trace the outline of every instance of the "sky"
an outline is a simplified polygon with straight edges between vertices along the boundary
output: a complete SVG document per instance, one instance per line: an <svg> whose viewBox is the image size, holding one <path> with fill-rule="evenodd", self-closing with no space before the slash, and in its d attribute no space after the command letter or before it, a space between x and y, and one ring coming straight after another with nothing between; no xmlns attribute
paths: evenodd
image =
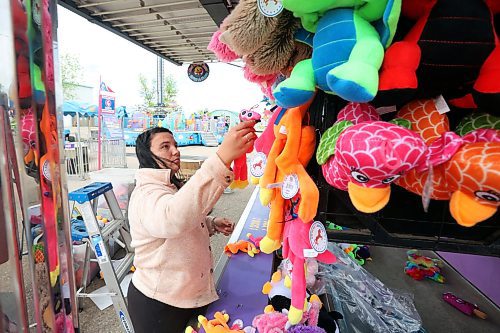
<svg viewBox="0 0 500 333"><path fill-rule="evenodd" d="M130 42L94 24L58 5L58 32L59 52L77 56L83 69L83 84L96 87L99 83L99 76L116 94L116 105L132 106L143 103L139 91L138 75L142 73L149 79L156 79L156 72L157 56ZM208 110L225 109L239 112L242 108L248 108L259 102L263 96L258 86L245 80L241 68L222 63L209 63L210 71L209 77L203 82L198 83L190 80L187 75L187 69L188 65L178 66L165 61L165 73L173 76L177 83L178 91L177 102L187 114L207 108ZM85 101L97 104L97 94L96 101Z"/></svg>

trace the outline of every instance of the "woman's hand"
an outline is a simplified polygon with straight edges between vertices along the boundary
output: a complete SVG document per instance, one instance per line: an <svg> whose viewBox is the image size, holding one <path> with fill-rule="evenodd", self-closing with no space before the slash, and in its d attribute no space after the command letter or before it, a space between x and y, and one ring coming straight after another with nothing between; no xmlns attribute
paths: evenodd
<svg viewBox="0 0 500 333"><path fill-rule="evenodd" d="M256 122L252 120L252 121L241 122L241 123L231 128L225 136L223 141L216 153L228 168L234 160L246 153L253 144L257 136L254 127Z"/></svg>
<svg viewBox="0 0 500 333"><path fill-rule="evenodd" d="M213 221L213 226L215 231L224 234L225 236L229 236L232 232L234 229L234 223L228 219L219 217L216 217Z"/></svg>

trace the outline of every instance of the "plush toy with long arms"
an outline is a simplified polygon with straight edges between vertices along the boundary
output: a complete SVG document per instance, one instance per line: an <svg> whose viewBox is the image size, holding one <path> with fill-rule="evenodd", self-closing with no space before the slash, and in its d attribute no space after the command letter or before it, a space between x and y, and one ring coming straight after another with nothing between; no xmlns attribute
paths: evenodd
<svg viewBox="0 0 500 333"><path fill-rule="evenodd" d="M253 146L247 151L247 153L234 160L233 165L234 181L230 184L230 188L233 189L237 188L244 189L248 184L247 154L252 152ZM239 117L241 122L253 120L260 123L261 118L260 114L251 109L249 110L244 109L240 112Z"/></svg>
<svg viewBox="0 0 500 333"><path fill-rule="evenodd" d="M349 120L344 115L353 114L349 112L341 112L336 123L323 134L317 153L318 164L322 165L323 174L327 182L334 187L348 192L351 201L357 210L367 213L374 213L385 207L390 197L390 184L398 178L417 166L424 160L427 148L424 141L414 132L404 127L390 123L372 119L379 117L372 107L367 109L354 102L345 107L364 114L364 116ZM356 125L352 121L360 121Z"/></svg>
<svg viewBox="0 0 500 333"><path fill-rule="evenodd" d="M313 38L313 50L312 57L297 63L288 79L278 85L274 91L274 95L278 105L285 107L294 107L302 104L312 97L317 87L328 93L335 94L348 101L367 102L373 99L378 90L378 71L382 63L384 55L384 49L390 45L395 32L400 10L401 0L360 1L356 0L349 1L329 0L306 1L298 0L283 0L283 7L293 12L295 16L301 18L303 27L310 32L315 34Z"/></svg>
<svg viewBox="0 0 500 333"><path fill-rule="evenodd" d="M428 98L442 94L449 99L459 99L468 94L471 98L458 102L463 107L474 107L474 101L483 110L497 106L500 99L500 83L497 79L500 75L500 44L494 28L493 13L495 0L480 1L474 0L463 0L458 6L455 0L404 0L402 7L402 15L416 21L413 27L406 35L403 40L395 43L387 49L380 73L380 82L376 102L385 105L403 104L415 98Z"/></svg>

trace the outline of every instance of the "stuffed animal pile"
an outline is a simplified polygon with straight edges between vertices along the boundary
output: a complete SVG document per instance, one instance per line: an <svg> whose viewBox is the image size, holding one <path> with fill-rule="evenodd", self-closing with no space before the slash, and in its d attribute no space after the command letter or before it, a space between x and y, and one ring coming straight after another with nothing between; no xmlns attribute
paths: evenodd
<svg viewBox="0 0 500 333"><path fill-rule="evenodd" d="M261 205L270 205L267 233L260 242L260 251L270 253L283 247L283 255L291 264L291 303L287 316L290 324L301 323L306 301L306 262L309 255L327 264L335 261L334 255L317 247L326 235L314 222L319 200L318 179L313 180L305 169L314 154L328 185L347 193L354 208L364 213L377 213L390 202L391 186L398 186L422 197L424 211L435 200L448 200L451 217L461 226L470 227L493 217L500 203L500 43L497 35L500 12L500 2L493 0L462 0L459 6L454 0L282 0L282 10L271 17L258 7L266 1L241 0L214 35L209 47L221 61L229 62L240 58L245 63L244 77L259 84L264 92L278 105L268 127L254 145L259 158L251 158L251 169L259 170L259 176L252 175L252 183L259 185ZM318 90L337 96L344 107L336 116L336 122L328 129L320 132L311 125L309 111ZM323 108L322 116L331 111Z"/></svg>

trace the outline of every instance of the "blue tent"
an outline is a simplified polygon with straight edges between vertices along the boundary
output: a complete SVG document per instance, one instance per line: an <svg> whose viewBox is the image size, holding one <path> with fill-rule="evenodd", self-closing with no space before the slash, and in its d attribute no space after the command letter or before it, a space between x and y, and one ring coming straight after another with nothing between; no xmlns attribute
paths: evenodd
<svg viewBox="0 0 500 333"><path fill-rule="evenodd" d="M75 101L65 101L63 104L63 114L65 115L69 115L74 116L78 113L80 116L87 117L93 117L98 115L98 109L97 105L93 105L88 103Z"/></svg>

